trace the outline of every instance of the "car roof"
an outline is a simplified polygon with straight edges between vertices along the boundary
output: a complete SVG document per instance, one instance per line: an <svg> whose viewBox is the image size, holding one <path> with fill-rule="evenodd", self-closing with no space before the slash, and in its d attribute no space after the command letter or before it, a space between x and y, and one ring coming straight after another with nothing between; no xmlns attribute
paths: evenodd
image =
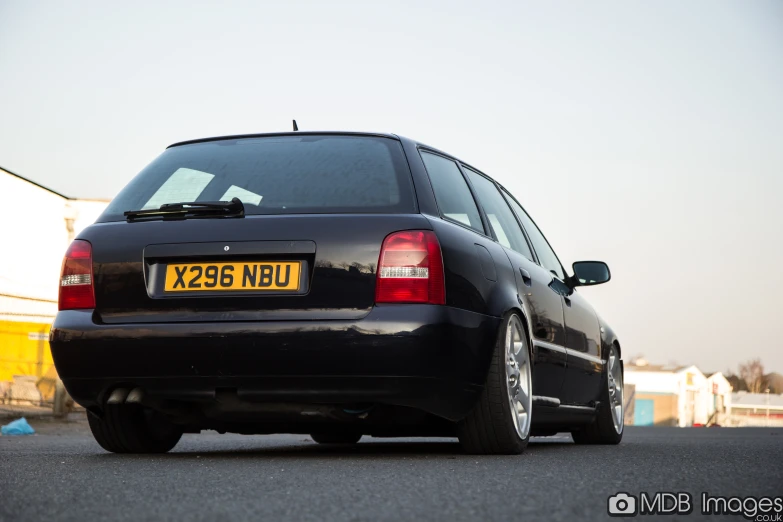
<svg viewBox="0 0 783 522"><path fill-rule="evenodd" d="M420 147L444 156L465 165L487 177L493 179L478 168L463 160L449 153L415 140L391 133L373 132L341 131L289 131L285 132L259 133L232 135L210 137L183 141L174 143L168 146L168 148L191 144L225 140L267 137L290 136L317 135L354 136L361 136L380 137L392 139L403 142L413 143L416 147Z"/></svg>
<svg viewBox="0 0 783 522"><path fill-rule="evenodd" d="M197 143L216 141L239 139L267 137L286 136L319 135L367 136L388 138L397 140L401 140L399 136L389 133L363 132L341 131L290 131L286 132L259 133L232 135L210 137L183 141L174 143L168 146L168 148Z"/></svg>

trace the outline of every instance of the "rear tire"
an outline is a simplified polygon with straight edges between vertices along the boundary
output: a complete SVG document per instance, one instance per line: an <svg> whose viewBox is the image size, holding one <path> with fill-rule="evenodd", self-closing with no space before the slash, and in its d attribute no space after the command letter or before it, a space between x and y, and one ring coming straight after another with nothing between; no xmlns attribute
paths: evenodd
<svg viewBox="0 0 783 522"><path fill-rule="evenodd" d="M609 355L603 380L604 384L597 414L592 423L578 430L571 433L575 444L604 444L608 445L619 444L622 439L624 428L623 366L617 348L612 345Z"/></svg>
<svg viewBox="0 0 783 522"><path fill-rule="evenodd" d="M521 454L528 444L530 434L532 402L532 377L529 344L521 319L516 313L510 313L505 316L498 334L484 389L472 411L457 426L459 441L466 452L474 454Z"/></svg>
<svg viewBox="0 0 783 522"><path fill-rule="evenodd" d="M104 415L101 419L89 412L88 417L89 426L95 439L102 448L112 453L165 453L173 449L180 439L183 433L182 428L173 424L160 414L144 409L141 405L133 404L112 404L105 407Z"/></svg>
<svg viewBox="0 0 783 522"><path fill-rule="evenodd" d="M314 433L310 435L315 442L321 444L355 444L359 442L362 437L362 433L340 432L335 433Z"/></svg>

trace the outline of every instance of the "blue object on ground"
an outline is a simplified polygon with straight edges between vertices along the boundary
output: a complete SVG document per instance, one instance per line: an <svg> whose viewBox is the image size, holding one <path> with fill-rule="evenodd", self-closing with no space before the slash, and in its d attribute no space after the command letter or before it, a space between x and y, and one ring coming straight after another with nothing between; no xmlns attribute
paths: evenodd
<svg viewBox="0 0 783 522"><path fill-rule="evenodd" d="M1 427L0 432L3 435L30 435L35 433L35 430L32 428L24 417L15 420L8 424Z"/></svg>

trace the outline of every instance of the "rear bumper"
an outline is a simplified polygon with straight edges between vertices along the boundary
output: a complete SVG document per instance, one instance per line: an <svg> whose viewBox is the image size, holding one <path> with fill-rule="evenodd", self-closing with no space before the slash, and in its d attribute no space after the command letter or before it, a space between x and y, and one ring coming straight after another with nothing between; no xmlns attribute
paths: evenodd
<svg viewBox="0 0 783 522"><path fill-rule="evenodd" d="M99 409L109 392L118 386L141 387L148 396L158 400L198 402L215 401L216 392L234 392L239 399L254 402L326 404L375 403L412 407L453 421L466 416L482 389L500 319L449 307L428 305L377 305L368 316L356 321L300 321L144 324L108 325L94 323L92 311L60 311L51 330L51 348L56 368L69 393L82 406Z"/></svg>

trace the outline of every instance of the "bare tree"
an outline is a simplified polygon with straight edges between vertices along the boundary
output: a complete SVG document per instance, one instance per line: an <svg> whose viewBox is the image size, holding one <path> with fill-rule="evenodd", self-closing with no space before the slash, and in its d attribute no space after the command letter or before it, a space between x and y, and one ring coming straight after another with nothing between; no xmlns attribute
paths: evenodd
<svg viewBox="0 0 783 522"><path fill-rule="evenodd" d="M739 365L739 377L745 382L748 392L753 393L762 393L766 387L763 363L758 357L747 361Z"/></svg>
<svg viewBox="0 0 783 522"><path fill-rule="evenodd" d="M747 391L747 386L744 380L733 371L729 369L724 372L724 376L729 382L731 386L733 391L737 392L742 391Z"/></svg>

